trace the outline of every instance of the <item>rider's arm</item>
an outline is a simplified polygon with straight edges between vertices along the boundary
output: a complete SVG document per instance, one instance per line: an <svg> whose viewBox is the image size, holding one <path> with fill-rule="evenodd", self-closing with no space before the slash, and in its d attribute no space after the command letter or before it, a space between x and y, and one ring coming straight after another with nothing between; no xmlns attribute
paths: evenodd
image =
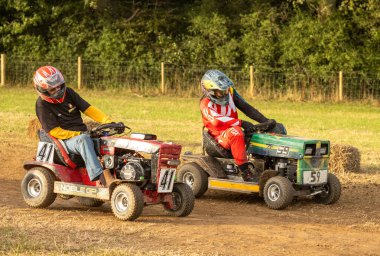
<svg viewBox="0 0 380 256"><path fill-rule="evenodd" d="M103 124L106 123L110 123L111 121L111 119L105 114L100 110L97 108L93 106L89 106L84 112L84 114L91 118L95 121Z"/></svg>
<svg viewBox="0 0 380 256"><path fill-rule="evenodd" d="M253 107L248 103L238 94L236 90L233 90L233 99L235 104L238 109L242 111L245 115L254 120L260 123L263 123L268 121L268 118L267 118L261 113L256 109Z"/></svg>
<svg viewBox="0 0 380 256"><path fill-rule="evenodd" d="M58 139L68 139L79 135L82 133L79 131L72 131L63 129L60 127L56 127L49 131L49 133L50 135Z"/></svg>
<svg viewBox="0 0 380 256"><path fill-rule="evenodd" d="M72 89L71 88L67 88L67 89L70 93L71 98L79 109L81 111L87 116L94 120L95 121L103 124L106 123L110 123L111 119L99 109L91 105Z"/></svg>
<svg viewBox="0 0 380 256"><path fill-rule="evenodd" d="M94 120L100 123L107 123L111 122L110 118L107 116L101 111L95 107L93 106L89 106L84 112L84 114L88 116ZM68 139L77 136L81 134L81 131L76 131L66 130L60 127L55 127L49 131L49 134L56 138L61 139Z"/></svg>

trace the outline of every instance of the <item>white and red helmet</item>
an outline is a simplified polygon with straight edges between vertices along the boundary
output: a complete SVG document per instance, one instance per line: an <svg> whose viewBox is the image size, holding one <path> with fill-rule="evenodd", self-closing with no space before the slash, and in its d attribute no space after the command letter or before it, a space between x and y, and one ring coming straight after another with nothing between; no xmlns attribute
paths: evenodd
<svg viewBox="0 0 380 256"><path fill-rule="evenodd" d="M34 75L34 86L37 91L42 99L48 102L57 104L63 102L66 94L66 88L64 78L60 71L54 67L50 66L43 66L38 68ZM57 90L53 90L58 87L60 88ZM55 92L51 95L52 90Z"/></svg>

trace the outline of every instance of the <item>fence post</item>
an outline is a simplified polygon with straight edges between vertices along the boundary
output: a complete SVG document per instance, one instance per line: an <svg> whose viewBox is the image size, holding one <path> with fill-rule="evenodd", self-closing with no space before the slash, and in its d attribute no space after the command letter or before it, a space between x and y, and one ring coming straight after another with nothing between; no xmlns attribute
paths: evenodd
<svg viewBox="0 0 380 256"><path fill-rule="evenodd" d="M341 101L343 100L343 72L341 71L339 71L339 88L338 93L339 91L338 100Z"/></svg>
<svg viewBox="0 0 380 256"><path fill-rule="evenodd" d="M249 93L250 91L250 95L253 99L254 93L254 70L252 64L250 67L250 88Z"/></svg>
<svg viewBox="0 0 380 256"><path fill-rule="evenodd" d="M161 62L161 93L164 94L165 94L165 78L164 74L165 76L164 69L164 62Z"/></svg>
<svg viewBox="0 0 380 256"><path fill-rule="evenodd" d="M78 68L77 73L78 79L77 83L78 81L78 90L80 90L82 85L82 61L81 56L78 56Z"/></svg>
<svg viewBox="0 0 380 256"><path fill-rule="evenodd" d="M5 54L1 54L1 77L0 86L4 86L5 85L6 71L5 73L6 67L6 56Z"/></svg>

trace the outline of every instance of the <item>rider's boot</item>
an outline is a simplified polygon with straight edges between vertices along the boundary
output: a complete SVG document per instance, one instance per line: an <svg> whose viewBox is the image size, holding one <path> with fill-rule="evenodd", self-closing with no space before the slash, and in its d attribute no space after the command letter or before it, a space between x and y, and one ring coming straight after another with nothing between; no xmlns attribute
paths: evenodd
<svg viewBox="0 0 380 256"><path fill-rule="evenodd" d="M244 181L251 182L258 182L259 178L258 172L257 171L251 163L248 162L238 166L241 172L241 175Z"/></svg>
<svg viewBox="0 0 380 256"><path fill-rule="evenodd" d="M111 173L109 169L104 169L103 173L101 174L100 179L101 184L105 187L109 187L109 186L112 182L116 181L116 180L112 174Z"/></svg>

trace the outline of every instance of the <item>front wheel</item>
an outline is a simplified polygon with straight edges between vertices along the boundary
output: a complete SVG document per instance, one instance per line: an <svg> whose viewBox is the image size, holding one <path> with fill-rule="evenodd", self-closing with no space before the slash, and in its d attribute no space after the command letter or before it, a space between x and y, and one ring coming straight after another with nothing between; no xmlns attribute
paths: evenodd
<svg viewBox="0 0 380 256"><path fill-rule="evenodd" d="M270 209L278 210L286 208L292 201L295 193L294 189L291 182L287 178L280 176L276 176L271 178L265 183L264 192L264 198L265 202Z"/></svg>
<svg viewBox="0 0 380 256"><path fill-rule="evenodd" d="M117 218L124 221L129 221L134 220L140 216L142 212L144 204L144 200L143 195L139 187L133 184L124 183L119 185L113 190L111 198L111 205L112 211Z"/></svg>
<svg viewBox="0 0 380 256"><path fill-rule="evenodd" d="M164 203L164 208L169 214L170 215L176 217L184 217L189 215L192 211L194 207L194 203L195 199L193 192L189 186L183 183L175 183L173 187L173 190L171 194L172 196L172 202L168 203L168 202Z"/></svg>
<svg viewBox="0 0 380 256"><path fill-rule="evenodd" d="M34 167L26 173L21 183L21 190L24 200L28 206L35 208L45 208L51 205L55 200L57 196L54 192L54 185L55 177L53 173L49 170L39 167Z"/></svg>
<svg viewBox="0 0 380 256"><path fill-rule="evenodd" d="M330 173L328 175L328 179L327 183L323 188L323 192L314 196L314 201L318 203L325 204L332 204L336 202L340 198L341 192L341 185L339 180L334 174Z"/></svg>
<svg viewBox="0 0 380 256"><path fill-rule="evenodd" d="M194 163L187 163L181 167L178 173L178 180L188 185L192 189L193 193L196 198L200 197L207 191L208 187L208 176L206 173L198 164Z"/></svg>

